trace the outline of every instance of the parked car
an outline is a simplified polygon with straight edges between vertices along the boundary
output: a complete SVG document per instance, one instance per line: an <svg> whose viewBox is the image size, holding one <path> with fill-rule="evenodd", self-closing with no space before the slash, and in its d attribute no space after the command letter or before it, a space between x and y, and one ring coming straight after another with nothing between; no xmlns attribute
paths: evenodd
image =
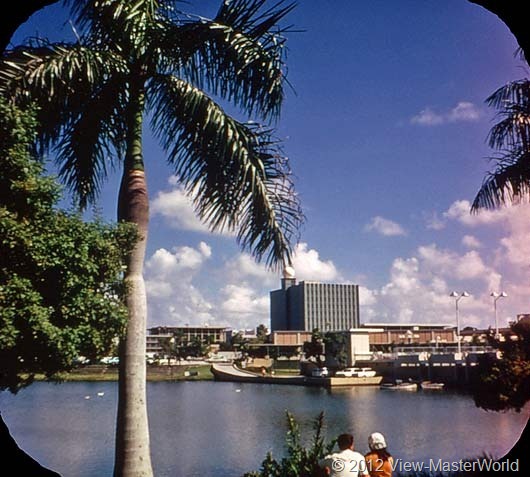
<svg viewBox="0 0 530 477"><path fill-rule="evenodd" d="M329 372L326 366L321 368L317 368L312 371L312 376L315 377L325 377L329 376Z"/></svg>

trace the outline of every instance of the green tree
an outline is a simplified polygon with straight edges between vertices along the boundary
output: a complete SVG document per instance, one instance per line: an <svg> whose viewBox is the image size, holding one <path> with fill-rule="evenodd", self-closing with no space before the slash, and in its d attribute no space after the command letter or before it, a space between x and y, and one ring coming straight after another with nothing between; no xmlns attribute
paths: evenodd
<svg viewBox="0 0 530 477"><path fill-rule="evenodd" d="M327 332L324 337L324 342L326 355L329 356L335 360L338 366L342 368L346 367L348 359L348 353L347 349L348 345L348 338L346 333L334 332Z"/></svg>
<svg viewBox="0 0 530 477"><path fill-rule="evenodd" d="M93 359L103 356L111 349L114 338L122 334L126 320L126 309L123 302L122 269L127 251L132 248L134 233L126 227L113 227L97 222L84 222L80 217L55 209L61 189L52 178L42 176L43 166L30 156L36 124L31 114L25 114L0 100L0 389L15 392L32 382L38 373L51 378L74 367L77 357L84 356Z"/></svg>
<svg viewBox="0 0 530 477"><path fill-rule="evenodd" d="M487 103L497 109L500 120L492 127L489 136L489 146L499 152L498 156L492 158L497 167L487 175L473 202L472 211L476 213L483 208L492 208L530 200L530 80L524 79L508 84L500 88L487 99ZM480 378L474 393L476 405L487 409L500 410L513 409L520 410L521 406L530 398L529 380L528 376L530 363L528 349L529 337L526 323L520 323L513 329L519 339L514 343L496 343L502 354L501 359L487 358L482 362ZM517 458L522 454L523 442L529 438L530 430L527 424L521 438L506 457Z"/></svg>
<svg viewBox="0 0 530 477"><path fill-rule="evenodd" d="M528 201L530 188L530 80L524 79L512 82L500 88L487 99L487 103L498 110L499 121L490 130L488 141L491 148L499 151L499 155L491 158L496 164L496 168L486 176L482 185L474 200L472 210L477 213L480 208L495 208L503 205L524 201Z"/></svg>
<svg viewBox="0 0 530 477"><path fill-rule="evenodd" d="M479 376L473 394L476 405L487 410L502 411L514 408L519 413L530 399L530 320L523 319L510 326L514 337L503 340L496 339L493 332L489 334L488 341L491 346L498 350L498 355L486 354L479 359Z"/></svg>
<svg viewBox="0 0 530 477"><path fill-rule="evenodd" d="M259 343L266 343L268 338L268 331L267 327L263 324L261 324L257 326L256 331L256 341Z"/></svg>
<svg viewBox="0 0 530 477"><path fill-rule="evenodd" d="M318 328L312 330L311 341L303 343L303 351L305 355L306 359L315 358L319 366L323 365L322 364L322 356L324 353L324 338L322 334Z"/></svg>
<svg viewBox="0 0 530 477"><path fill-rule="evenodd" d="M55 44L41 42L5 52L0 74L0 92L20 104L39 104L40 146L55 146L61 177L76 195L82 207L95 199L110 169L119 168L123 171L118 201L118 220L137 224L139 241L128 257L126 274L128 319L126 333L120 347L120 370L115 469L115 475L151 475L145 385L146 296L143 274L149 215L142 142L142 131L146 115L167 154L167 160L194 201L198 215L211 229L235 231L239 245L272 267L290 261L291 242L298 232L301 212L293 187L287 162L270 127L239 121L228 114L212 97L228 101L245 115L267 123L278 118L284 94L284 31L277 25L294 7L281 2L264 10L265 0L237 0L223 2L213 20L181 13L170 0L86 0L72 3L80 33L78 42Z"/></svg>

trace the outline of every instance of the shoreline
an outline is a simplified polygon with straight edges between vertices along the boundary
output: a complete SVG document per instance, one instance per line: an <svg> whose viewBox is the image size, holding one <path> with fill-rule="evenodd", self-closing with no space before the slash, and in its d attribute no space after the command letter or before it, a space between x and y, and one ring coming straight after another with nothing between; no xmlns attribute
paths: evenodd
<svg viewBox="0 0 530 477"><path fill-rule="evenodd" d="M174 365L158 366L148 365L146 379L149 382L178 381L207 381L214 380L214 377L210 370L211 364L201 364L195 365L185 364L187 365ZM75 369L69 372L60 374L50 380L43 375L36 375L35 381L79 382L107 382L118 381L118 366L112 365L87 365Z"/></svg>

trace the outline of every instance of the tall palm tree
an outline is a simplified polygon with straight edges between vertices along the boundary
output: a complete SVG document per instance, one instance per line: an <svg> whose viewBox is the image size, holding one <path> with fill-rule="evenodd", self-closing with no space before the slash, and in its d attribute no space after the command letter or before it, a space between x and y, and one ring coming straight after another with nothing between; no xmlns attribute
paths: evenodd
<svg viewBox="0 0 530 477"><path fill-rule="evenodd" d="M512 82L498 89L486 100L489 105L495 107L498 111L499 120L490 131L488 141L491 148L499 151L499 155L491 159L496 163L495 169L486 176L472 206L472 211L476 212L481 208L493 208L530 199L530 80L524 79Z"/></svg>
<svg viewBox="0 0 530 477"><path fill-rule="evenodd" d="M297 233L302 216L298 200L294 193L289 168L271 128L235 120L212 97L217 97L236 106L246 118L255 117L266 124L277 119L284 95L284 31L277 25L294 7L280 1L266 10L264 0L224 0L213 20L181 13L170 0L84 0L71 2L80 34L76 43L51 44L40 41L12 50L5 56L0 69L0 92L17 103L33 103L39 106L40 131L39 144L45 149L54 148L62 179L77 196L82 207L95 199L110 169L122 169L117 211L118 220L137 224L140 239L130 256L125 274L129 320L120 348L120 378L114 474L122 476L152 475L146 404L145 377L146 296L143 275L149 212L142 144L142 130L146 117L167 154L167 160L193 200L199 217L213 230L229 229L235 231L239 246L273 267L290 261L291 244Z"/></svg>

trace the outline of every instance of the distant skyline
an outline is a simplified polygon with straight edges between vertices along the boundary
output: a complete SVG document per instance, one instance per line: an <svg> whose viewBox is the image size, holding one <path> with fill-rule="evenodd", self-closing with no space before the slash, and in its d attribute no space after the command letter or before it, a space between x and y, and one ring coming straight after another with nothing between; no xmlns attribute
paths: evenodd
<svg viewBox="0 0 530 477"><path fill-rule="evenodd" d="M497 302L500 324L530 310L530 208L526 205L469 215L470 205L487 171L493 166L486 159L493 154L485 142L496 113L485 105L484 100L503 84L527 76L525 64L514 55L518 45L506 26L492 14L466 0L415 0L356 2L345 0L325 0L318 2L300 2L284 23L300 31L288 34L287 76L295 91L287 87L287 96L277 132L291 161L306 220L293 262L297 279L360 284L361 322L415 322L455 324L454 300L448 296L454 290L472 293L460 302L461 326L493 326L493 303L490 293L504 291L509 295ZM280 274L269 272L238 250L233 236L210 234L196 217L147 127L145 131L145 154L152 213L146 271L149 313L148 326L210 324L246 328L269 323L269 291L279 287ZM44 9L17 32L13 44L37 34L56 40L73 37L66 10L58 5ZM97 205L107 219L114 221L118 176L111 177ZM182 2L182 10L212 16L218 0Z"/></svg>

